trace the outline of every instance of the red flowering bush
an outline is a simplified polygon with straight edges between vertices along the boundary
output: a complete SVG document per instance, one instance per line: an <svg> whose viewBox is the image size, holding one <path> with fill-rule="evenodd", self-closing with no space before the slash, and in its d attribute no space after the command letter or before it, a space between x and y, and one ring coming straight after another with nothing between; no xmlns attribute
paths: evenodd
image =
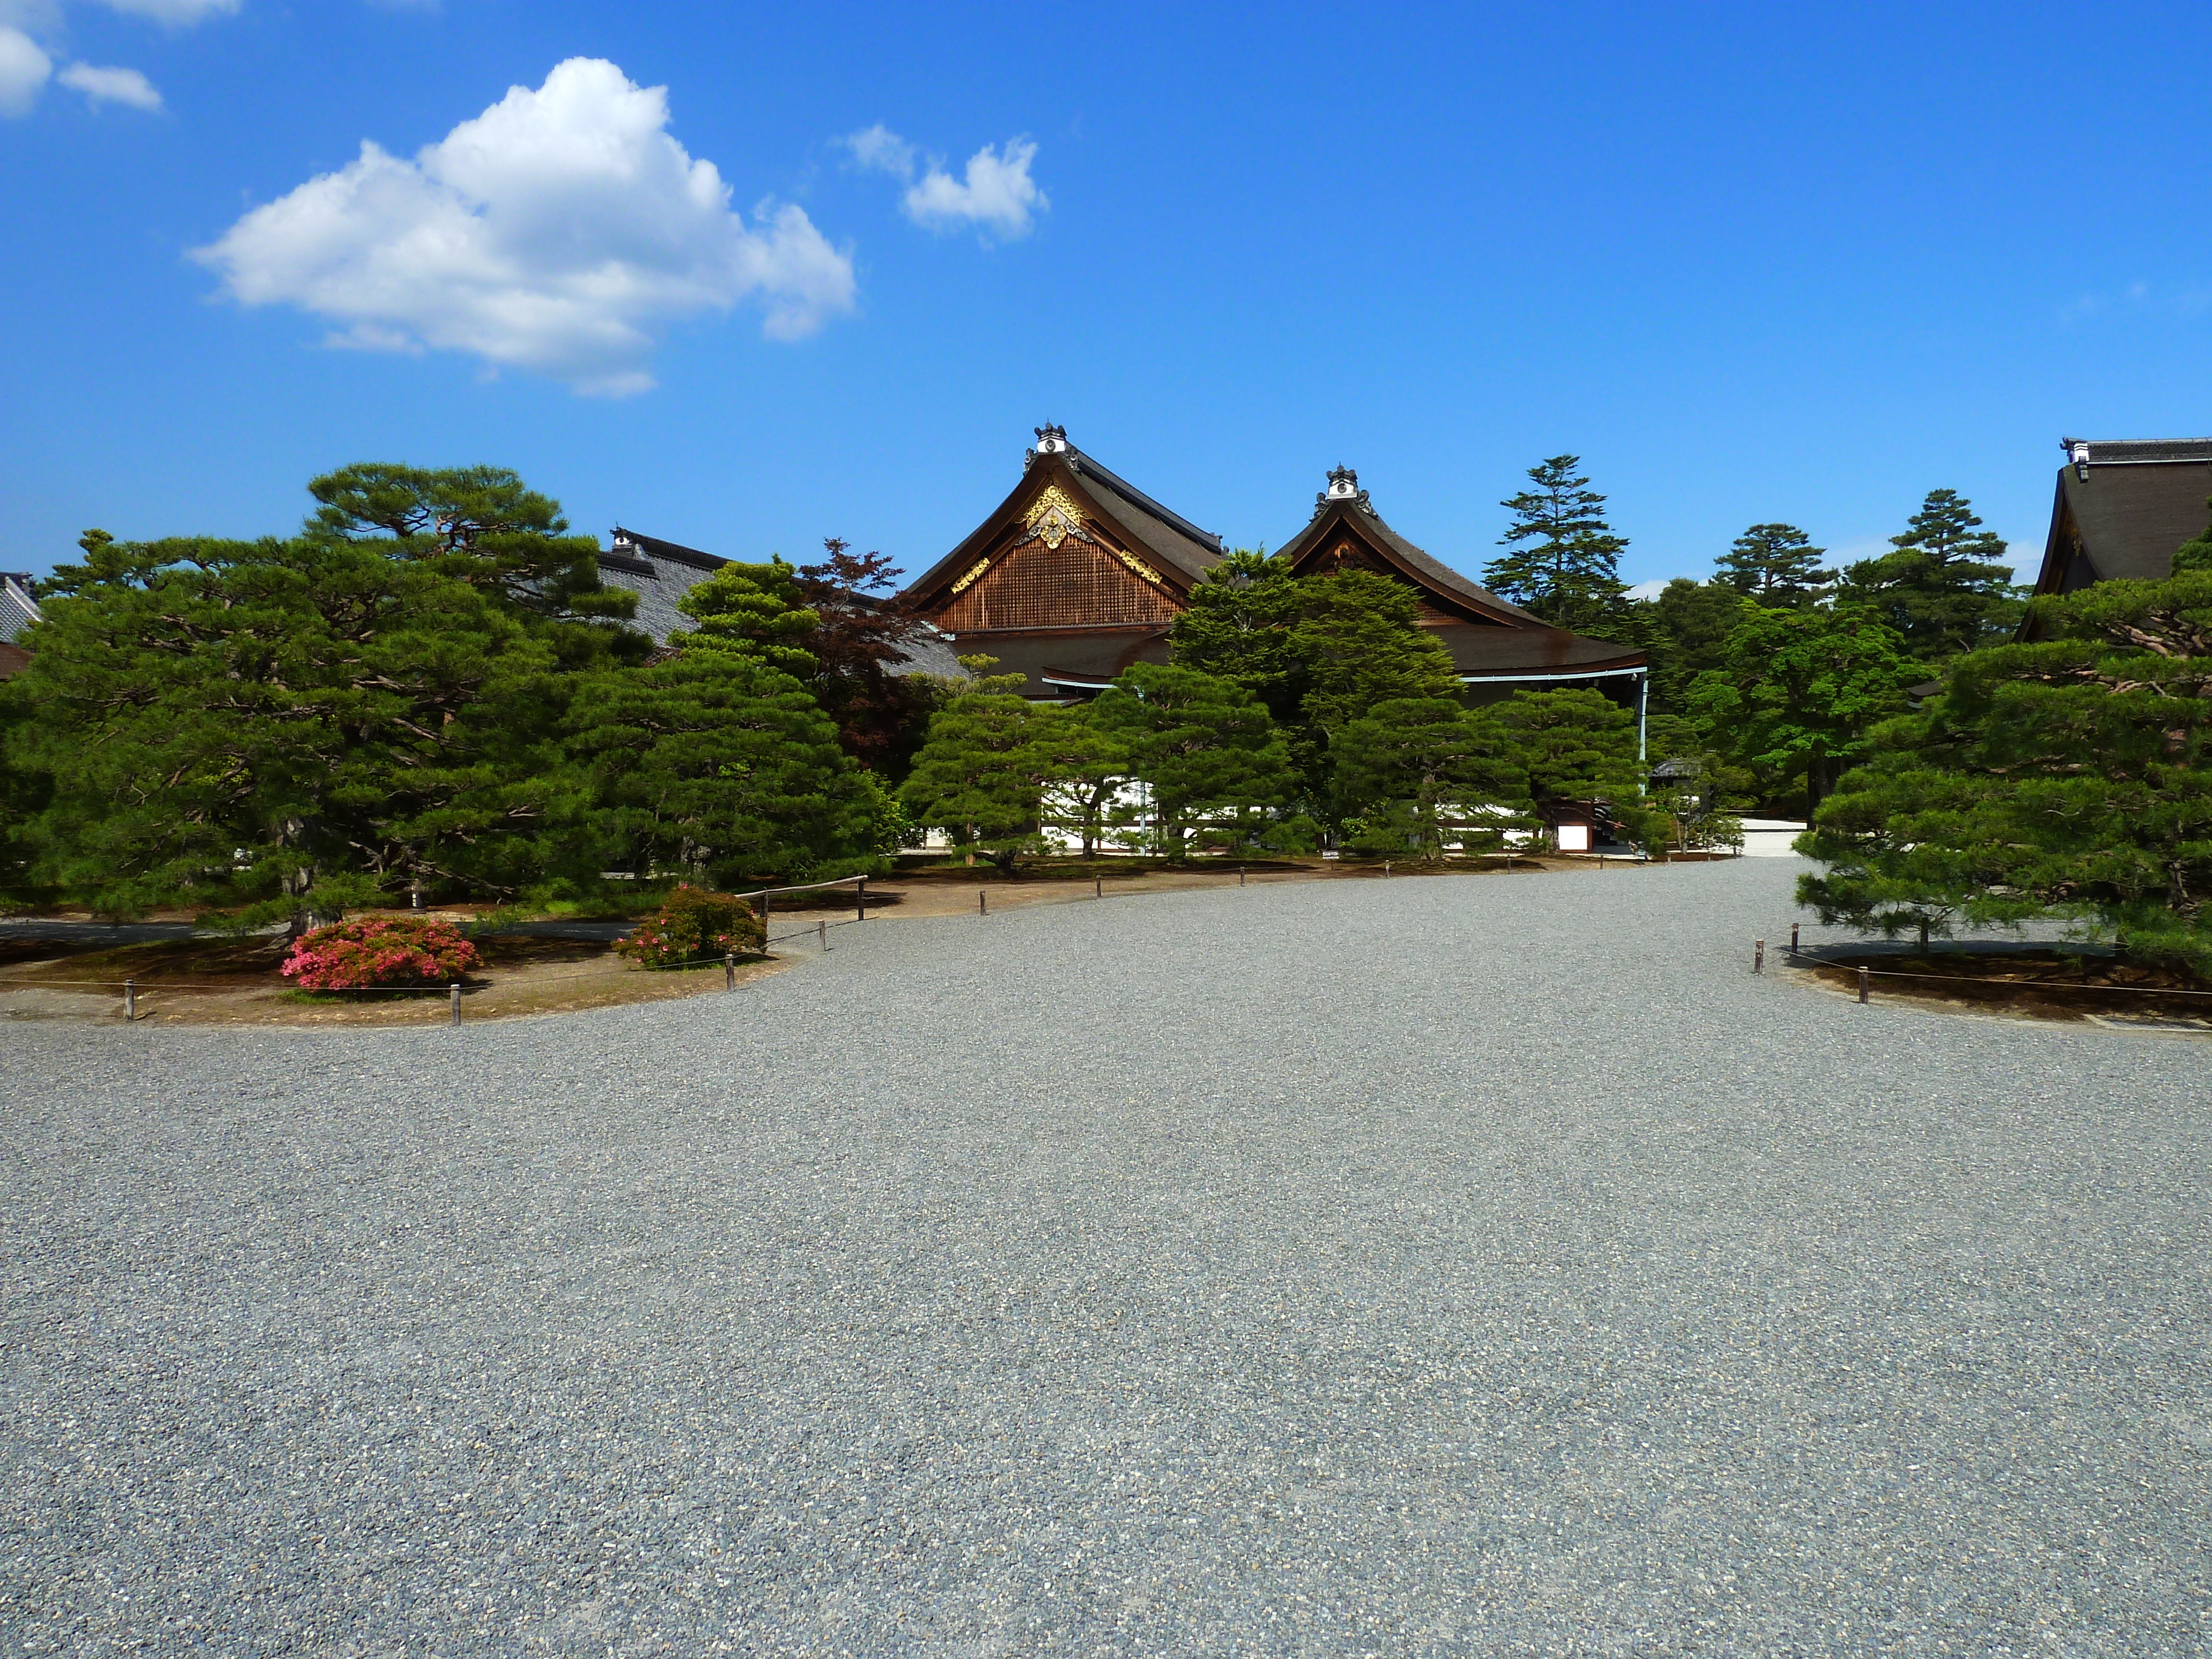
<svg viewBox="0 0 2212 1659"><path fill-rule="evenodd" d="M279 971L310 991L348 990L452 982L479 962L477 949L451 922L435 919L365 918L316 929L301 937Z"/></svg>
<svg viewBox="0 0 2212 1659"><path fill-rule="evenodd" d="M744 900L684 884L672 890L654 918L640 924L615 945L618 953L637 958L645 968L659 968L727 955L759 953L765 951L765 927Z"/></svg>

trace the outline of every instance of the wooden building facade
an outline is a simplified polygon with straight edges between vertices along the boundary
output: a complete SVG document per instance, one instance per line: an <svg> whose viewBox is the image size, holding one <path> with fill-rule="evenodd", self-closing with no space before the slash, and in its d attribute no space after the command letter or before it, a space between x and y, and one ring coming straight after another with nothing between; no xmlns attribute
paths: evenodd
<svg viewBox="0 0 2212 1659"><path fill-rule="evenodd" d="M1169 660L1169 630L1197 585L1224 554L1223 540L1155 501L1069 443L1062 428L1040 427L1019 483L978 528L907 587L900 602L953 638L957 653L994 656L1001 671L1027 676L1024 695L1042 701L1078 701L1095 695L1132 664ZM1450 653L1471 701L1506 696L1512 690L1589 684L1641 712L1648 665L1643 651L1559 629L1457 574L1390 528L1349 469L1333 470L1306 525L1279 550L1300 575L1358 567L1409 584L1420 594L1422 626L1433 631Z"/></svg>

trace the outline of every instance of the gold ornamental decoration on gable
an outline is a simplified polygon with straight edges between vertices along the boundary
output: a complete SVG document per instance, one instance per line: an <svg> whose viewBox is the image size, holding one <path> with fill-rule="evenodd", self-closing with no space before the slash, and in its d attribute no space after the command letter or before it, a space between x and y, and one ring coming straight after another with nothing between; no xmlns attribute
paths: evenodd
<svg viewBox="0 0 2212 1659"><path fill-rule="evenodd" d="M1049 550L1056 550L1070 535L1084 540L1091 539L1084 530L1084 519L1075 502L1056 484L1048 484L1032 504L1024 520L1032 538L1042 539Z"/></svg>
<svg viewBox="0 0 2212 1659"><path fill-rule="evenodd" d="M951 592L957 595L962 592L989 568L990 560L987 557L977 562L951 584Z"/></svg>

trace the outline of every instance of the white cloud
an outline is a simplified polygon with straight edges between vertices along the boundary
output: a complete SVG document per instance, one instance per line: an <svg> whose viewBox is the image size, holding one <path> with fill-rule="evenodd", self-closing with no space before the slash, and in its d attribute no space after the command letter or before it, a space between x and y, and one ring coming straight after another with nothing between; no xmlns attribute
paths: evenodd
<svg viewBox="0 0 2212 1659"><path fill-rule="evenodd" d="M760 204L749 227L713 162L693 159L669 133L665 88L641 88L605 60L572 58L555 67L540 88L512 88L502 100L406 161L364 141L358 160L246 215L196 258L221 272L229 292L245 305L288 303L342 325L331 343L370 349L452 349L561 379L579 392L621 396L647 389L653 325L757 298L766 305L765 334L797 339L854 305L855 284L850 254L832 247L797 205Z"/></svg>
<svg viewBox="0 0 2212 1659"><path fill-rule="evenodd" d="M1631 586L1626 591L1626 598L1640 600L1656 600L1673 579L1654 579Z"/></svg>
<svg viewBox="0 0 2212 1659"><path fill-rule="evenodd" d="M918 158L915 147L879 124L838 141L853 153L856 164L865 170L881 171L911 180Z"/></svg>
<svg viewBox="0 0 2212 1659"><path fill-rule="evenodd" d="M964 179L957 179L935 159L916 179L919 154L915 146L879 124L838 140L862 169L887 173L909 183L902 200L903 210L915 223L936 229L977 225L1007 240L1024 235L1033 228L1033 215L1049 207L1048 198L1029 174L1038 146L1024 137L1009 140L1003 153L988 143L966 162Z"/></svg>
<svg viewBox="0 0 2212 1659"><path fill-rule="evenodd" d="M15 28L0 27L0 117L18 118L29 115L52 72L51 58L29 36Z"/></svg>
<svg viewBox="0 0 2212 1659"><path fill-rule="evenodd" d="M1029 168L1036 153L1036 144L1023 137L1008 141L1002 156L991 145L985 146L967 161L963 183L934 165L905 192L902 206L908 217L925 227L946 228L965 223L980 225L1008 240L1023 236L1032 228L1032 213L1049 208L1048 199L1030 176Z"/></svg>
<svg viewBox="0 0 2212 1659"><path fill-rule="evenodd" d="M233 15L240 9L241 0L99 0L110 9L173 25L191 25L213 16Z"/></svg>
<svg viewBox="0 0 2212 1659"><path fill-rule="evenodd" d="M162 98L143 74L133 69L101 67L80 63L70 64L56 77L59 83L82 93L94 106L110 102L123 104L137 109L156 112L162 108Z"/></svg>

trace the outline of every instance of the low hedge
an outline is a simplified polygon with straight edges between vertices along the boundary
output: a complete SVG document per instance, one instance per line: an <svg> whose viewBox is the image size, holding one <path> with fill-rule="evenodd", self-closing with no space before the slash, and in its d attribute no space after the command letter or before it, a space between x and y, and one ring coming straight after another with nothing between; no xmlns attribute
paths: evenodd
<svg viewBox="0 0 2212 1659"><path fill-rule="evenodd" d="M615 945L618 953L635 958L645 968L665 968L727 956L760 954L765 951L765 926L746 902L729 894L714 892L686 884L672 890L653 918L638 925Z"/></svg>

